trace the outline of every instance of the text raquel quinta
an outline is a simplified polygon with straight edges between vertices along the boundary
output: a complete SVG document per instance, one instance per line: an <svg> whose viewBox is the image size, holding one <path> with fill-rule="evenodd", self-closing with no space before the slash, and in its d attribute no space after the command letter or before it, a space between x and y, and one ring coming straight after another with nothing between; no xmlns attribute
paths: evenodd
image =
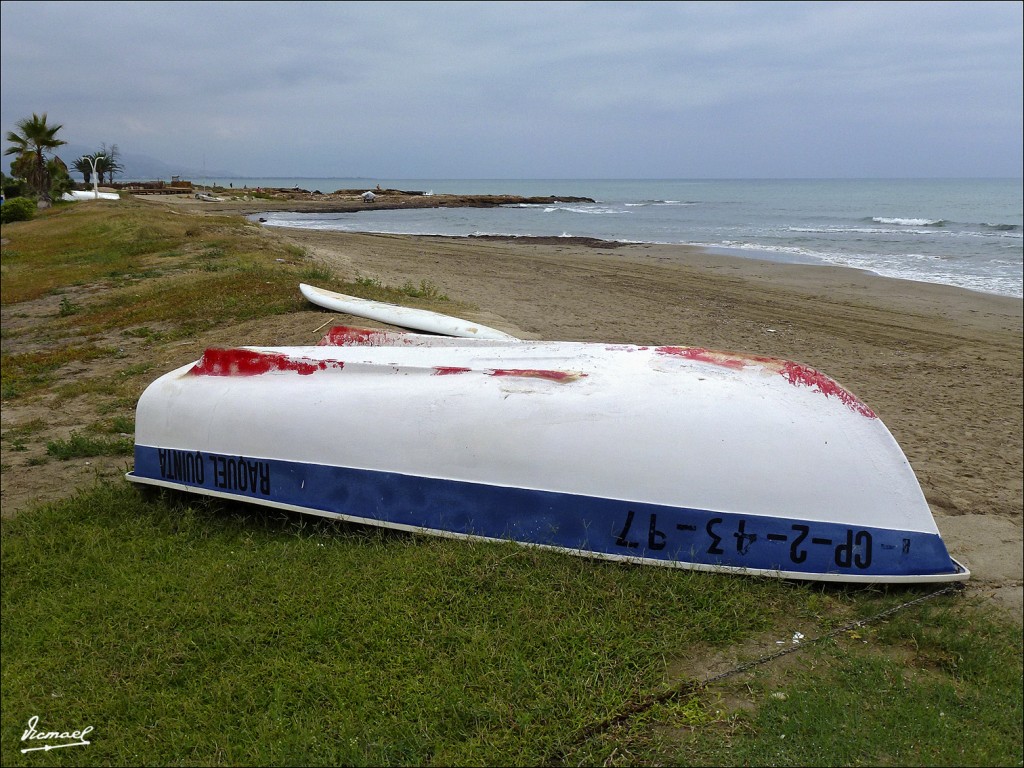
<svg viewBox="0 0 1024 768"><path fill-rule="evenodd" d="M158 449L158 459L161 478L170 481L204 486L208 484L216 489L257 494L269 496L271 492L271 469L268 462L237 456L230 456L172 449Z"/></svg>

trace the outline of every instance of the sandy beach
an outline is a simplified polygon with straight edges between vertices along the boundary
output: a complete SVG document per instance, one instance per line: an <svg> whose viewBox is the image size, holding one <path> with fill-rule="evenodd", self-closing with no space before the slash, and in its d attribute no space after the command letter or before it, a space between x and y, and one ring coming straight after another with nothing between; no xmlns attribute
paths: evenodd
<svg viewBox="0 0 1024 768"><path fill-rule="evenodd" d="M1019 618L1023 607L1022 502L1024 495L1024 450L1022 446L1022 300L929 284L887 279L844 268L798 266L715 255L682 246L618 245L563 239L546 240L420 237L274 229L268 233L291 241L341 277L375 279L392 286L427 281L460 305L456 313L524 338L691 345L775 356L808 364L832 376L870 405L896 437L914 467L950 552L973 570L972 589L994 599ZM338 315L338 322L368 324Z"/></svg>

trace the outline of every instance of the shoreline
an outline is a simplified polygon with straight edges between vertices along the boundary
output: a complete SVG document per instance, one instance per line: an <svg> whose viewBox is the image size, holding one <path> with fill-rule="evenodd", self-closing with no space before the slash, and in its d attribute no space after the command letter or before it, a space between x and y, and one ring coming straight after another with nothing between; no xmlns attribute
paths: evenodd
<svg viewBox="0 0 1024 768"><path fill-rule="evenodd" d="M467 235L399 234L294 228L275 225L264 229L278 233L286 239L312 247L314 258L331 262L333 266L359 267L350 260L325 257L322 250L343 243L371 244L422 243L460 256L462 265L475 252L488 256L500 254L510 271L517 271L507 258L513 254L528 262L549 262L570 271L575 267L587 272L587 261L596 261L609 268L628 265L633 269L666 270L666 275L713 281L717 275L762 284L761 290L770 290L772 286L788 291L807 292L807 298L824 297L832 301L852 302L893 312L934 313L950 321L976 327L977 313L986 318L997 314L1005 319L999 330L1020 333L1024 330L1024 299L945 284L885 276L864 269L842 265L795 262L739 255L697 245L620 242L587 237L562 237L499 235ZM375 264L395 283L401 276L401 270L416 268L417 264L401 258L399 272L385 259ZM434 260L432 271L440 271L459 283L459 276L451 274L453 265ZM978 330L991 330L986 322ZM383 255L375 247L374 256Z"/></svg>
<svg viewBox="0 0 1024 768"><path fill-rule="evenodd" d="M312 244L314 253L338 238L378 238L382 241L416 241L458 244L489 249L500 245L549 248L556 252L577 248L594 256L599 253L621 260L662 267L674 263L678 266L737 273L743 277L767 280L773 283L785 282L792 289L811 290L820 278L827 296L836 296L834 285L839 284L855 290L860 297L878 295L886 297L885 302L899 294L911 306L971 324L973 312L1004 314L1008 319L1005 329L1021 333L1023 298L942 283L887 276L853 266L754 256L733 249L684 244L640 243L579 236L398 234L298 228L274 225L260 227L266 232ZM290 196L282 205L252 205L264 201L229 199L211 203L188 196L164 197L160 199L136 198L149 203L168 204L172 207L183 206L197 213L239 215L258 225L260 213L287 211L302 212L331 210L330 204L314 200L297 200L292 198L313 194L305 191L276 190ZM436 195L431 197L445 201L440 207L475 206L482 198L505 199L510 196L468 195ZM394 190L405 199L390 208L423 207L424 195ZM992 309L976 310L965 307L974 300L990 305Z"/></svg>
<svg viewBox="0 0 1024 768"><path fill-rule="evenodd" d="M737 260L813 268L848 270L882 280L900 281L925 286L938 286L968 293L1020 302L1024 301L1023 297L971 288L938 281L917 280L913 278L887 275L862 267L842 264L832 264L807 258L783 255L767 250L731 248L683 243L667 243L640 241L607 240L593 237L568 235L558 236L498 234L478 235L474 234L460 235L401 233L301 228L274 224L269 228L289 231L320 232L359 235L479 241L496 241L528 244L580 246L595 249L611 250L632 246L661 248L703 252L708 255ZM256 223L263 224L265 220L249 218Z"/></svg>
<svg viewBox="0 0 1024 768"><path fill-rule="evenodd" d="M848 270L881 279L906 282L922 285L940 286L983 296L990 296L1024 302L1024 297L952 284L938 280L924 280L911 277L888 275L863 267L846 264L836 264L811 257L797 256L767 249L747 248L735 248L685 243L667 243L652 241L609 240L588 236L566 235L559 236L539 235L489 234L485 235L471 234L462 235L378 232L365 230L314 229L272 224L268 228L292 231L316 231L343 234L370 235L479 241L498 241L514 243L531 243L547 245L578 245L596 249L612 250L632 246L699 251L709 255L740 260L803 267ZM266 220L252 216L247 217L255 223L266 224Z"/></svg>
<svg viewBox="0 0 1024 768"><path fill-rule="evenodd" d="M199 199L194 195L161 196L165 202L201 209L206 212L243 215L253 221L266 222L263 217L278 213L354 213L405 209L492 208L516 204L550 204L554 202L587 201L591 198L556 196L525 197L513 195L473 194L427 194L402 190L379 190L379 195L373 203L364 202L355 190L340 190L327 194L299 189L265 189L260 197L254 197L241 190L218 190L215 198ZM799 254L766 247L734 247L704 243L662 242L633 239L611 239L582 235L494 233L485 235L460 232L456 234L401 233L421 237L466 237L475 239L504 238L525 241L539 237L546 242L561 240L591 242L594 247L611 248L623 245L698 247L717 255L729 255L737 258L816 266L843 267L897 280L955 286L981 294L1021 299L1018 283L1004 284L1003 279L989 281L939 272L933 275L926 271L917 276L914 270L892 269L883 265L881 271L832 257ZM364 234L389 234L365 229Z"/></svg>

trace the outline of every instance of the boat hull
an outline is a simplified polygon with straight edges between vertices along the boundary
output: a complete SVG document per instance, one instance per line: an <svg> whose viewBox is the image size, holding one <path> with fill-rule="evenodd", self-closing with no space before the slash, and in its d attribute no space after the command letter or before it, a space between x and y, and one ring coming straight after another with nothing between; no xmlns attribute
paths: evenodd
<svg viewBox="0 0 1024 768"><path fill-rule="evenodd" d="M461 340L349 329L329 334L323 347L209 350L201 361L160 377L139 400L133 481L402 530L445 536L510 541L595 557L688 568L828 581L894 583L963 580L970 574L949 556L908 462L889 433L870 409L829 379L805 367L766 358L737 357L695 348Z"/></svg>
<svg viewBox="0 0 1024 768"><path fill-rule="evenodd" d="M115 200L119 200L121 196L117 193L102 192L75 190L62 194L62 200L67 201Z"/></svg>

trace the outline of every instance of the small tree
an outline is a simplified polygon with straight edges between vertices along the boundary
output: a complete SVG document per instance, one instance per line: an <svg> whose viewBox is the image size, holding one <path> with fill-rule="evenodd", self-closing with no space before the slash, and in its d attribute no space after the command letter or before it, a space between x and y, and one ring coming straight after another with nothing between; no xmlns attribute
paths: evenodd
<svg viewBox="0 0 1024 768"><path fill-rule="evenodd" d="M24 185L28 187L29 194L35 190L32 184L31 178L35 173L35 155L29 152L26 152L19 155L16 159L11 162L11 171L14 178L24 180Z"/></svg>
<svg viewBox="0 0 1024 768"><path fill-rule="evenodd" d="M67 167L59 158L55 157L47 163L47 169L50 180L50 185L49 192L51 199L61 199L64 194L71 191L74 187L74 183L70 177Z"/></svg>
<svg viewBox="0 0 1024 768"><path fill-rule="evenodd" d="M16 124L21 133L11 131L6 134L6 139L11 145L5 151L6 155L18 154L18 158L12 165L12 173L24 173L24 178L28 181L30 189L42 199L45 203L49 203L50 180L47 165L47 154L57 147L68 143L55 137L63 125L48 125L46 112L40 116L34 113L32 117L21 120ZM14 170L17 163L21 171Z"/></svg>
<svg viewBox="0 0 1024 768"><path fill-rule="evenodd" d="M7 200L22 196L24 183L21 180L10 177L0 171L0 185L2 185L2 191L3 197Z"/></svg>

